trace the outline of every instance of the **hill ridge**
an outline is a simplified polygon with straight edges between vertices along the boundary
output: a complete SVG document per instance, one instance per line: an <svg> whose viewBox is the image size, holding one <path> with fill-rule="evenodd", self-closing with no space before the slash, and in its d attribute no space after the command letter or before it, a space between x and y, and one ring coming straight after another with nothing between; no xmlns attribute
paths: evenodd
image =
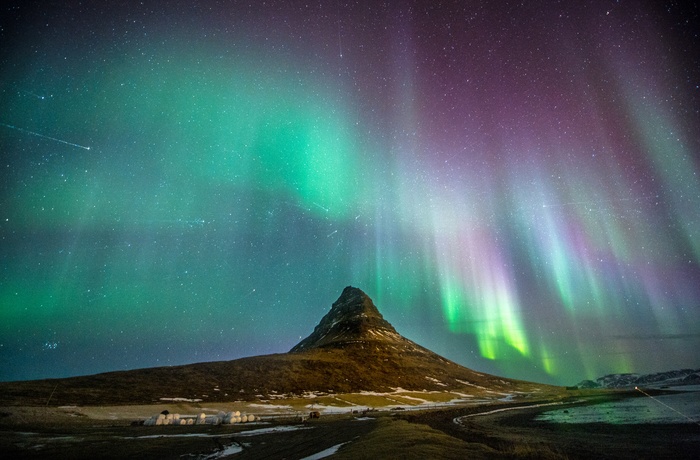
<svg viewBox="0 0 700 460"><path fill-rule="evenodd" d="M403 337L383 317L370 298L361 290L348 286L310 335L286 353L248 357L233 360L131 370L68 378L18 382L0 382L0 405L35 405L40 406L144 404L159 403L173 398L211 403L246 400L274 400L291 396L302 396L316 392L329 393L390 392L400 389L415 391L456 391L462 394L509 394L540 391L549 386L480 373L457 364Z"/></svg>

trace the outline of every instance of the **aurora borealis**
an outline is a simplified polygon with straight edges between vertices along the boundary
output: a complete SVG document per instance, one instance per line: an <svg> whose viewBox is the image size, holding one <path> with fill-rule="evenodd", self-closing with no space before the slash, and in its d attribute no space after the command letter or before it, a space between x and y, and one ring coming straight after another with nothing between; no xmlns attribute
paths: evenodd
<svg viewBox="0 0 700 460"><path fill-rule="evenodd" d="M651 372L698 365L700 330L700 84L698 7L667 2L587 1L583 2L283 1L252 2L11 2L0 15L0 380L47 378L285 352L309 334L347 284L362 288L402 335L474 370L548 383L568 384L614 372Z"/></svg>

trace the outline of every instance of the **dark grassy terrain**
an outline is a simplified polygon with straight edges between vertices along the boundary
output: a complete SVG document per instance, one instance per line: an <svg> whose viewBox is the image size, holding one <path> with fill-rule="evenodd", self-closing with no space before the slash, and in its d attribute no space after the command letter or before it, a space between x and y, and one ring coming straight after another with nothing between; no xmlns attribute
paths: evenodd
<svg viewBox="0 0 700 460"><path fill-rule="evenodd" d="M223 452L228 447L246 447L234 456L238 459L284 458L302 458L339 444L350 442L371 432L376 424L376 420L356 421L347 417L328 417L311 423L272 423L251 426L236 425L172 427L153 427L95 424L87 421L52 427L25 426L32 431L4 431L0 423L0 450L5 458L117 459L134 458L156 458L160 459L201 458ZM296 430L250 435L251 431L273 427L292 428Z"/></svg>
<svg viewBox="0 0 700 460"><path fill-rule="evenodd" d="M8 458L168 458L301 459L330 449L336 451L331 458L344 459L504 459L695 459L700 451L700 432L695 424L662 425L656 424L621 425L601 424L574 424L539 422L534 417L546 408L531 407L462 419L466 415L520 405L500 402L483 406L472 406L414 412L385 411L359 416L350 414L326 416L303 423L293 420L270 420L258 425L163 427L130 426L127 420L97 420L87 417L56 419L56 409L33 408L38 414L46 412L47 418L35 417L6 424L11 417L0 417L0 452ZM582 399L580 395L561 402L565 404L593 404L631 395L622 393L591 393ZM278 427L283 431L270 431Z"/></svg>
<svg viewBox="0 0 700 460"><path fill-rule="evenodd" d="M529 408L470 418L455 424L455 418L485 410L481 408L459 408L402 415L412 423L423 424L468 443L480 445L498 454L494 458L583 459L700 459L700 427L695 424L659 424L555 423L538 421L534 419L544 408ZM591 393L587 396L572 398L572 404L596 404L622 398L639 397L632 392Z"/></svg>

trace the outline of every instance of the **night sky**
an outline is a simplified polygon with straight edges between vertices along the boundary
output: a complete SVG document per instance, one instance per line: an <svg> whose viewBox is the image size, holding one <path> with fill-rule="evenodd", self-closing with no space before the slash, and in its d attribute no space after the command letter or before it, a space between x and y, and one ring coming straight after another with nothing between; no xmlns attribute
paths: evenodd
<svg viewBox="0 0 700 460"><path fill-rule="evenodd" d="M614 372L651 372L700 365L700 70L699 8L676 2L588 1L307 1L139 2L16 1L0 9L0 380L34 379L236 358L285 351L307 336L348 284L363 289L402 335L478 372L566 385Z"/></svg>

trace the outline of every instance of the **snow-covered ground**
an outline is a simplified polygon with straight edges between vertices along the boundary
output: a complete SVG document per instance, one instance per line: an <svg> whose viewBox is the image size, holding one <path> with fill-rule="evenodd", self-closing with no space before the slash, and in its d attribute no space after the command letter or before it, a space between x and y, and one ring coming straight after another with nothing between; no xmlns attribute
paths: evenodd
<svg viewBox="0 0 700 460"><path fill-rule="evenodd" d="M335 454L341 446L348 443L342 443L333 446L317 453L310 456L305 457L301 460L319 460L330 456Z"/></svg>

